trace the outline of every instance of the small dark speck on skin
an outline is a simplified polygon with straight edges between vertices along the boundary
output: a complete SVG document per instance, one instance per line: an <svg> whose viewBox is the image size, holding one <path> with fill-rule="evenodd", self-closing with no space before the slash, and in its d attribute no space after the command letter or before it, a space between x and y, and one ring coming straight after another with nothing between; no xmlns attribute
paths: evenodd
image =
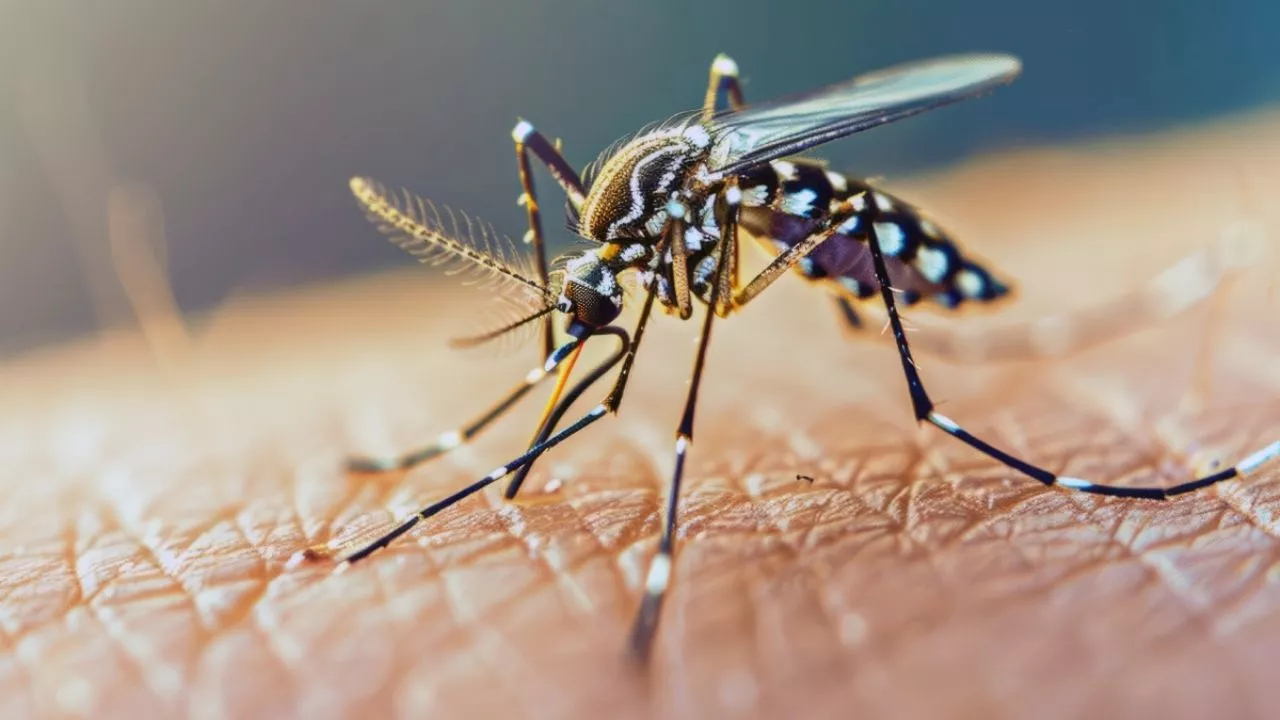
<svg viewBox="0 0 1280 720"><path fill-rule="evenodd" d="M796 478L797 481L802 480L806 481L811 484L814 482L814 477L802 474L797 474Z"/></svg>
<svg viewBox="0 0 1280 720"><path fill-rule="evenodd" d="M294 553L287 564L287 568L293 568L305 563L312 564L323 561L331 561L334 555L328 550L321 547L313 546Z"/></svg>

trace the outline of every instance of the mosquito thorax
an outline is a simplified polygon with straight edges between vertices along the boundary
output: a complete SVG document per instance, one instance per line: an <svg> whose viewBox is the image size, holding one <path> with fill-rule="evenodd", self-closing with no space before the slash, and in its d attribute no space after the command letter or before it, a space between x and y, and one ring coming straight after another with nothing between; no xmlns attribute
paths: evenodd
<svg viewBox="0 0 1280 720"><path fill-rule="evenodd" d="M672 196L685 185L690 172L706 154L711 142L710 133L700 124L690 124L656 130L642 134L628 142L604 161L584 200L579 213L579 230L583 236L601 242L614 242L630 239L656 241L669 217L666 207Z"/></svg>

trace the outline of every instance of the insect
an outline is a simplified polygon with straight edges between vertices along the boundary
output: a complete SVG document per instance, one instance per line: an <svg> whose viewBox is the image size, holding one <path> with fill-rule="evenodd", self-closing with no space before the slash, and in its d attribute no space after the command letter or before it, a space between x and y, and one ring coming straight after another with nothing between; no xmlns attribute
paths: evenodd
<svg viewBox="0 0 1280 720"><path fill-rule="evenodd" d="M796 155L832 140L987 92L1019 75L1020 61L1007 55L977 53L906 64L792 97L746 106L734 61L722 54L714 60L702 108L651 126L611 146L579 177L553 143L523 119L513 131L532 259L487 227L404 193L392 193L369 180L354 178L350 187L370 218L404 248L428 262L453 262L477 271L521 300L526 310L512 322L465 342L481 342L536 323L541 331L540 363L488 410L424 448L393 458L354 458L350 469L367 472L407 469L466 443L544 380L554 375L555 384L528 449L478 480L422 510L344 559L342 567L361 561L432 516L510 475L505 497L514 499L536 458L618 409L654 305L684 320L691 317L695 302L705 305L687 397L675 437L674 463L657 550L650 562L628 647L640 662L648 659L673 569L674 535L685 460L693 439L696 404L713 323L748 304L789 268L828 290L849 324L859 326L858 302L883 302L917 422L926 422L1015 471L1045 485L1096 494L1162 500L1247 474L1280 455L1280 440L1219 472L1168 488L1106 485L1053 473L992 446L935 409L914 362L897 306L927 303L944 310L997 301L1009 294L1009 285L964 252L943 230L905 201ZM570 256L554 274L547 263L541 213L531 173L531 158L539 159L566 194L571 227L593 247ZM645 299L632 333L614 324L625 301L620 275L636 274ZM557 430L570 404L614 368L619 368L610 390L586 414ZM749 235L775 254L771 263L744 283L740 277L740 239ZM586 342L598 338L612 341L614 352L570 386L572 369ZM563 342L557 344L553 317L564 316Z"/></svg>

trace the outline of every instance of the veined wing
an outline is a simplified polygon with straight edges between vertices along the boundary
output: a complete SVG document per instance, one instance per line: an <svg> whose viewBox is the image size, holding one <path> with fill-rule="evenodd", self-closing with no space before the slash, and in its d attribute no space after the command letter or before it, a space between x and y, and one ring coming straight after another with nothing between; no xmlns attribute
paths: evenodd
<svg viewBox="0 0 1280 720"><path fill-rule="evenodd" d="M946 57L896 66L800 95L755 105L736 112L727 112L711 120L713 142L707 168L716 176L733 175L755 164L792 155L845 136L977 95L1014 79L1022 69L1018 58L999 54L972 54Z"/></svg>

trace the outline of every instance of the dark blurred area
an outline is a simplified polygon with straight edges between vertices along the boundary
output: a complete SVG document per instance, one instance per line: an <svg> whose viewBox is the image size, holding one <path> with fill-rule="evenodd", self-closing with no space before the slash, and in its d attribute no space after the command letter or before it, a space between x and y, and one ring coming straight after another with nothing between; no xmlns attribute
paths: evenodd
<svg viewBox="0 0 1280 720"><path fill-rule="evenodd" d="M748 102L801 90L901 61L961 51L1004 51L1024 58L1024 77L989 97L871 132L824 150L835 167L862 175L896 175L995 149L1151 131L1262 107L1280 100L1280 5L1266 0L1161 3L1100 0L1035 3L1020 0L793 2L605 3L571 0L512 2L232 0L187 4L149 0L11 0L0 5L0 99L0 354L130 321L128 269L153 260L187 313L213 309L230 296L411 262L369 227L348 195L347 177L364 173L486 218L515 238L524 231L509 130L520 115L563 142L570 161L581 167L618 136L700 102L712 56L728 51L742 66ZM556 211L547 213L556 248L568 241ZM540 187L546 207L563 203L544 175Z"/></svg>

